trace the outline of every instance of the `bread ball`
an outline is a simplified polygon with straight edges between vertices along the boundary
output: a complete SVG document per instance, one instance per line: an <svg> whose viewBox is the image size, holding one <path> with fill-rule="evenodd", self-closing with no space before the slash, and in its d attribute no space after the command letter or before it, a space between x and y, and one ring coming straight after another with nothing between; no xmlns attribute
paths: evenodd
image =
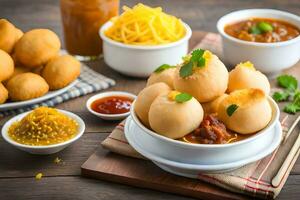
<svg viewBox="0 0 300 200"><path fill-rule="evenodd" d="M50 30L46 29L33 29L33 30L26 32L17 43L15 46L16 59L25 66L31 68L38 67L45 64L53 58L58 55L61 45L60 40L56 34Z"/></svg>
<svg viewBox="0 0 300 200"><path fill-rule="evenodd" d="M205 59L205 66L201 67L193 67L193 71L191 75L186 77L180 77L180 69L176 70L174 81L174 85L175 89L181 92L185 92L190 94L195 97L198 101L202 103L211 101L221 95L224 94L227 88L228 80L228 72L224 64L219 60L217 56L213 55L210 51L205 51L203 56Z"/></svg>
<svg viewBox="0 0 300 200"><path fill-rule="evenodd" d="M199 126L203 119L203 110L201 105L196 99L192 97L191 99L187 101L182 103L178 103L174 98L173 91L168 94L161 95L156 98L153 102L150 107L149 114L149 119L150 127L157 133L172 139L177 139L182 137L196 129Z"/></svg>
<svg viewBox="0 0 300 200"><path fill-rule="evenodd" d="M2 82L4 83L2 84L7 85L8 81L15 76L19 74L25 73L30 71L29 69L21 66L16 66L14 69L13 74L6 80Z"/></svg>
<svg viewBox="0 0 300 200"><path fill-rule="evenodd" d="M0 104L3 104L8 98L8 92L6 88L4 87L2 83L0 83Z"/></svg>
<svg viewBox="0 0 300 200"><path fill-rule="evenodd" d="M0 19L0 49L8 53L11 53L15 44L16 40L15 35L15 31L16 29L14 25L5 19Z"/></svg>
<svg viewBox="0 0 300 200"><path fill-rule="evenodd" d="M44 77L50 88L50 90L56 90L62 88L66 86L77 78L80 74L80 66L81 66L80 62L73 57L74 56L66 55L62 55L64 56L60 56L53 59L46 65L42 71L42 76Z"/></svg>
<svg viewBox="0 0 300 200"><path fill-rule="evenodd" d="M236 66L229 74L228 91L229 92L230 92L241 89L253 88L257 88L263 90L267 96L270 92L270 84L266 76L259 71L256 70L251 62L244 62L246 63L241 63Z"/></svg>
<svg viewBox="0 0 300 200"><path fill-rule="evenodd" d="M144 125L148 127L149 127L148 115L150 107L155 98L159 96L159 95L166 94L171 91L171 88L165 83L160 82L151 85L145 88L139 93L135 102L135 112L136 114Z"/></svg>
<svg viewBox="0 0 300 200"><path fill-rule="evenodd" d="M9 93L9 98L13 101L22 101L31 99L36 98L42 96L48 92L49 88L49 87L45 80L40 76L36 74L30 72L26 73L18 74L8 81L7 85L7 89Z"/></svg>
<svg viewBox="0 0 300 200"><path fill-rule="evenodd" d="M224 94L209 102L201 104L205 114L208 114L217 113L220 102L226 97L229 95L225 93Z"/></svg>
<svg viewBox="0 0 300 200"><path fill-rule="evenodd" d="M219 105L218 112L218 118L230 129L238 133L243 134L251 134L256 132L266 127L270 121L272 117L272 109L267 98L265 94L262 90L258 89L244 89L242 90L237 90L231 93L227 97L223 99Z"/></svg>
<svg viewBox="0 0 300 200"><path fill-rule="evenodd" d="M14 70L14 64L13 60L9 54L4 51L0 49L0 82L1 82L7 79L13 74Z"/></svg>
<svg viewBox="0 0 300 200"><path fill-rule="evenodd" d="M149 78L148 78L147 82L147 86L148 86L155 83L162 82L166 83L172 89L174 89L174 80L176 69L175 67L171 67L173 68L169 68L162 71L157 72L153 72Z"/></svg>

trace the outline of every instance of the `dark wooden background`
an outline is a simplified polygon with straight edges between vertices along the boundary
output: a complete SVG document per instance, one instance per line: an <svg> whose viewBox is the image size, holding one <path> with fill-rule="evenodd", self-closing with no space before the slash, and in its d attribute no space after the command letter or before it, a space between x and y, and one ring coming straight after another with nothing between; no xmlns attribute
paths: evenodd
<svg viewBox="0 0 300 200"><path fill-rule="evenodd" d="M190 198L144 189L140 189L128 186L90 179L84 178L80 176L80 167L85 160L95 151L95 149L113 128L116 123L102 121L88 113L83 105L89 96L85 96L65 103L58 106L59 108L69 110L81 116L86 122L87 128L86 132L80 140L73 145L58 154L46 156L33 156L15 149L0 138L0 199L74 199L105 199L109 200L120 199L141 199L145 200L149 199L172 199L181 200ZM267 1L255 0L139 0L121 0L121 5L125 4L131 6L139 2L154 6L160 5L168 12L181 18L191 26L193 30L209 31L216 32L215 25L219 17L231 11L248 8L271 8L289 11L300 16L300 0L272 0ZM62 32L60 20L59 4L59 0L0 0L0 18L6 18L24 31L34 28L49 28L53 30L62 37ZM90 66L100 72L116 80L118 84L111 90L122 90L137 93L144 85L144 80L128 78L115 73L101 62L90 63ZM278 199L300 199L300 164L298 160L283 190ZM41 181L37 181L33 178L37 172L42 172L45 176ZM65 161L59 165L54 164L54 159L58 156ZM0 120L0 126L2 126L8 118Z"/></svg>

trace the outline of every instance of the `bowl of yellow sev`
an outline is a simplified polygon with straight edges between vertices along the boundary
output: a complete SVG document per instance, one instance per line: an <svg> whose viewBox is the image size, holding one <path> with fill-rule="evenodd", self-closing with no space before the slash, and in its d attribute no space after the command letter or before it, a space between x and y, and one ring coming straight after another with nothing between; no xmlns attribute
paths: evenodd
<svg viewBox="0 0 300 200"><path fill-rule="evenodd" d="M85 128L85 125L82 119L76 115L70 112L53 108L44 107L40 107L31 111L23 113L12 118L6 122L2 129L2 137L9 143L19 149L28 152L32 154L52 154L62 150L63 149L80 138L84 132Z"/></svg>
<svg viewBox="0 0 300 200"><path fill-rule="evenodd" d="M164 13L161 7L153 8L139 3L132 8L123 7L124 12L119 16L113 18L101 27L99 33L103 41L103 50L104 60L108 66L117 71L126 75L138 77L147 77L159 66L163 64L176 65L181 62L181 58L188 53L188 42L192 34L190 27L179 19L174 16Z"/></svg>

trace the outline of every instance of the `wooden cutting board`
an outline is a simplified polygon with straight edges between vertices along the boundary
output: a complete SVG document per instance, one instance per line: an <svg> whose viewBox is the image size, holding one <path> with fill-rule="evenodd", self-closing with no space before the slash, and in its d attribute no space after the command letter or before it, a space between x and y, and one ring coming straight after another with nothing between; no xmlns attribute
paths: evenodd
<svg viewBox="0 0 300 200"><path fill-rule="evenodd" d="M99 146L94 154L90 156L88 160L82 165L81 170L83 176L99 179L116 182L143 188L148 188L165 192L168 192L203 199L249 199L249 197L239 194L233 193L223 189L203 182L199 180L186 178L174 175L164 171L159 168L151 162L145 160L132 158L112 153ZM191 48L195 47L203 38L208 33L194 31L190 43ZM300 62L294 67L289 69L288 73L295 75L300 80ZM272 80L272 84L274 87L274 80Z"/></svg>
<svg viewBox="0 0 300 200"><path fill-rule="evenodd" d="M147 188L167 192L188 196L204 199L245 199L249 198L239 194L233 193L197 180L176 176L162 170L149 161L138 159L122 156L108 151L99 146L94 154L90 156L88 160L81 166L81 171L83 176L126 184L138 187ZM201 32L194 32L190 42L190 47L193 47L197 45L207 33Z"/></svg>

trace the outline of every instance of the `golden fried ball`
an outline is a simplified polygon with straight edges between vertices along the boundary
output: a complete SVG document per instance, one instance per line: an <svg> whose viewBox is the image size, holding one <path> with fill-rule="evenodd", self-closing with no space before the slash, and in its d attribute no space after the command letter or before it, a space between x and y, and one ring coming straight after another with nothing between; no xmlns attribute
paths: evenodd
<svg viewBox="0 0 300 200"><path fill-rule="evenodd" d="M162 82L158 82L160 83L156 83L149 86L140 91L135 102L135 107L134 107L136 115L138 116L141 121L145 126L149 127L149 123L148 116L149 110L152 103L156 97L162 94L165 94L171 91L171 88L166 84Z"/></svg>
<svg viewBox="0 0 300 200"><path fill-rule="evenodd" d="M147 82L147 86L148 86L155 83L159 82L163 82L169 85L171 89L174 89L174 80L176 69L177 68L170 68L160 72L156 72L152 73L150 77L148 78Z"/></svg>
<svg viewBox="0 0 300 200"><path fill-rule="evenodd" d="M187 77L180 77L180 69L177 70L174 81L174 85L175 89L181 92L185 92L190 94L196 98L200 103L203 103L211 101L221 95L224 94L227 88L228 80L228 72L224 64L219 60L217 56L213 55L210 51L205 51L203 56L206 61L205 67L193 67L193 74Z"/></svg>
<svg viewBox="0 0 300 200"><path fill-rule="evenodd" d="M0 82L1 82L7 79L13 74L14 70L14 63L10 55L4 51L0 49Z"/></svg>
<svg viewBox="0 0 300 200"><path fill-rule="evenodd" d="M237 90L231 93L224 99L223 99L219 105L218 112L218 117L226 126L228 128L238 133L243 134L251 134L256 132L266 127L270 121L272 116L272 109L267 98L265 94L262 90L258 89L244 89L240 90ZM235 107L235 109L232 108Z"/></svg>
<svg viewBox="0 0 300 200"><path fill-rule="evenodd" d="M36 74L30 72L24 73L15 76L7 82L7 89L9 93L9 98L13 101L22 101L31 99L36 98L42 96L48 92L49 88L49 87L46 81L40 76Z"/></svg>
<svg viewBox="0 0 300 200"><path fill-rule="evenodd" d="M5 19L0 19L0 49L1 49L8 53L11 53L15 44L16 39L15 38L15 26L11 23Z"/></svg>
<svg viewBox="0 0 300 200"><path fill-rule="evenodd" d="M59 52L61 45L60 41L58 37L55 33L50 30L46 29L33 29L33 30L26 32L17 43L15 46L15 51L17 60L22 64L27 67L32 68L38 67L46 63L56 56Z"/></svg>
<svg viewBox="0 0 300 200"><path fill-rule="evenodd" d="M21 66L16 66L14 69L14 70L13 74L6 80L2 82L4 83L2 84L7 85L8 81L15 76L19 74L25 73L30 71L29 69Z"/></svg>
<svg viewBox="0 0 300 200"><path fill-rule="evenodd" d="M201 104L205 114L208 114L217 113L219 105L222 100L228 96L228 94L224 93L224 94L209 102Z"/></svg>
<svg viewBox="0 0 300 200"><path fill-rule="evenodd" d="M42 71L42 76L44 77L48 84L50 88L50 90L56 90L62 88L66 86L77 78L80 74L80 62L73 57L74 56L66 55L62 55L64 56L60 56L53 59L46 65Z"/></svg>
<svg viewBox="0 0 300 200"><path fill-rule="evenodd" d="M235 67L236 68L229 72L228 92L230 92L241 89L252 88L257 88L262 90L267 94L271 93L270 92L270 84L266 76L259 71L258 71L254 68L253 64L249 62L244 62L246 63L241 63Z"/></svg>
<svg viewBox="0 0 300 200"><path fill-rule="evenodd" d="M0 104L3 104L8 98L8 92L6 88L4 87L2 83L0 83Z"/></svg>
<svg viewBox="0 0 300 200"><path fill-rule="evenodd" d="M161 95L156 98L153 102L150 107L149 114L149 119L150 127L157 133L172 139L177 139L182 137L196 129L199 126L203 119L203 110L201 105L194 97L188 101L181 103L176 102L172 93L177 92L173 91L168 94Z"/></svg>

